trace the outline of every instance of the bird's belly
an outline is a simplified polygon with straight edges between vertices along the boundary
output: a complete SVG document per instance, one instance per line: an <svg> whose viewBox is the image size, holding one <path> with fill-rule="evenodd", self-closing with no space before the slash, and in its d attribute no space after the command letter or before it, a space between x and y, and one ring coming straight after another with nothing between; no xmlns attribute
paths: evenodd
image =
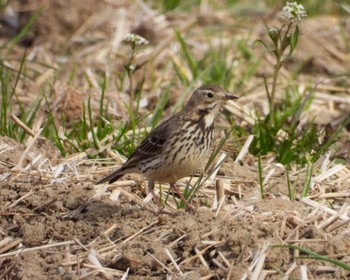
<svg viewBox="0 0 350 280"><path fill-rule="evenodd" d="M210 148L211 141L210 137L207 142L195 141L191 141L183 145L169 151L169 153L164 153L160 159L159 157L159 162L158 167L149 171L143 174L149 179L158 182L162 182L175 183L177 180L190 175L199 168L203 168L206 162L205 161L206 156Z"/></svg>
<svg viewBox="0 0 350 280"><path fill-rule="evenodd" d="M197 169L201 167L202 167L203 160L196 160L192 159L190 160L185 160L180 164L175 163L173 164L164 164L160 167L153 171L145 174L146 177L157 182L162 182L175 183L177 180L187 176L189 176Z"/></svg>

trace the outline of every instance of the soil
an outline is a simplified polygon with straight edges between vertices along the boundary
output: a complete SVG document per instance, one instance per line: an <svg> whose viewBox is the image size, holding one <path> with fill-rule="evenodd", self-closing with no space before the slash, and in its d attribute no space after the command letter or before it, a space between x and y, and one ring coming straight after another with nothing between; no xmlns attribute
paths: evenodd
<svg viewBox="0 0 350 280"><path fill-rule="evenodd" d="M278 269L286 271L296 259L287 248L272 247L272 245L281 245L281 239L289 238L302 240L302 244L317 253L331 255L347 255L350 249L350 239L337 235L330 235L319 229L311 222L300 223L312 210L303 203L271 195L261 201L256 190L257 184L251 178L251 172L243 167L237 167L236 177L232 179L232 185L236 187L242 182L246 182L243 188L244 196L233 209L229 201L225 210L217 213L207 207L197 206L193 214L180 209L170 214L156 214L157 206L151 202L145 207L141 207L122 196L118 201L113 201L107 196L96 198L93 184L87 180L79 181L66 178L61 182L30 175L31 171L15 174L0 183L0 224L1 232L20 242L22 248L37 248L44 245L73 241L69 244L19 253L14 256L0 258L1 273L6 273L8 279L78 279L89 271L88 261L94 254L102 266L119 272L119 277L128 270L129 279L163 279L168 272L163 266L168 266L172 274L183 279L197 279L206 276L210 279L220 279L230 274L231 279L240 279L247 271L255 255L265 246L270 245L267 250L264 269ZM25 147L7 138L0 138L1 147L0 160L12 167L16 165ZM33 155L41 154L51 158L51 163L60 161L53 148L33 147ZM327 273L322 273L322 279L346 279L346 272L338 270L327 277ZM96 271L91 277L95 279L110 279L108 273ZM166 249L179 264L181 272L177 271L172 265ZM269 279L280 279L280 274L270 274ZM134 186L141 194L145 196L144 190L139 186ZM227 163L222 172L228 171L232 163ZM202 261L198 258L195 250L201 251ZM297 271L290 276L297 277ZM81 267L77 271L77 261ZM308 268L313 269L312 263ZM23 160L30 162L29 158Z"/></svg>

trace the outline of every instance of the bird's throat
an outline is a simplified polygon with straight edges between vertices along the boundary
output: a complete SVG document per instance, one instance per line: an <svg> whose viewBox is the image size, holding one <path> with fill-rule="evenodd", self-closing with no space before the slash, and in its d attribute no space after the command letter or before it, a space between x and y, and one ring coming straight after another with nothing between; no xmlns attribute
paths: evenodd
<svg viewBox="0 0 350 280"><path fill-rule="evenodd" d="M215 119L217 115L217 113L212 111L211 112L205 115L204 118L205 127L207 128L213 126Z"/></svg>
<svg viewBox="0 0 350 280"><path fill-rule="evenodd" d="M212 106L214 107L202 109L198 111L199 114L204 124L205 128L209 128L209 127L213 126L215 120L219 112L219 110L218 106Z"/></svg>

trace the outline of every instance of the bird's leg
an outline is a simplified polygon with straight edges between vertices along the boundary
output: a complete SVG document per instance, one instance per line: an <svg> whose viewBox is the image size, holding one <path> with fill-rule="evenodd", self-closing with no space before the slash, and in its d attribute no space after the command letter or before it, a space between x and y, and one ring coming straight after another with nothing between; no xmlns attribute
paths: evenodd
<svg viewBox="0 0 350 280"><path fill-rule="evenodd" d="M146 189L146 194L152 193L153 197L155 196L154 190L155 184L156 183L152 180L149 180L148 187Z"/></svg>
<svg viewBox="0 0 350 280"><path fill-rule="evenodd" d="M149 180L148 187L146 190L147 195L148 194L151 193L153 198L154 203L159 207L160 207L160 198L156 195L154 190L155 188L155 182L153 180Z"/></svg>
<svg viewBox="0 0 350 280"><path fill-rule="evenodd" d="M182 194L175 185L175 183L170 183L170 185L172 188L180 198L185 204L186 205L186 209L190 211L193 211L193 208Z"/></svg>
<svg viewBox="0 0 350 280"><path fill-rule="evenodd" d="M146 191L147 194L151 193L153 197L153 200L158 200L154 190L155 186L155 182L152 180L150 180L148 186L147 190ZM159 204L159 200L158 203L156 204Z"/></svg>
<svg viewBox="0 0 350 280"><path fill-rule="evenodd" d="M205 173L205 167L202 167L200 170L200 175L203 179L204 178L206 174Z"/></svg>

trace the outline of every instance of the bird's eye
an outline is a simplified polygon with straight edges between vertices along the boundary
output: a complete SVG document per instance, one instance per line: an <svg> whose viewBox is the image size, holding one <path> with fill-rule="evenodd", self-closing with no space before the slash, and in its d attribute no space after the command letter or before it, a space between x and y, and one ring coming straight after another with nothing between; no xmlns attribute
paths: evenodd
<svg viewBox="0 0 350 280"><path fill-rule="evenodd" d="M214 96L212 92L208 92L207 95L208 98L212 98Z"/></svg>

